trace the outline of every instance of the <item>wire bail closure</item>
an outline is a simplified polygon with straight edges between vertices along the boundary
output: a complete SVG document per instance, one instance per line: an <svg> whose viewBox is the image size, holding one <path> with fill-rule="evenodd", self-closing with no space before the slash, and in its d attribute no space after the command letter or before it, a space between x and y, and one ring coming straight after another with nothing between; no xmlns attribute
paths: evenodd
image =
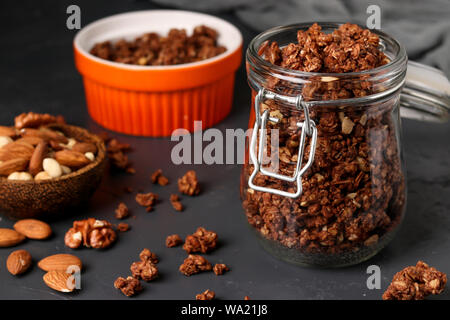
<svg viewBox="0 0 450 320"><path fill-rule="evenodd" d="M310 167L314 160L317 141L317 129L314 121L310 119L309 108L307 103L303 100L301 95L294 97L285 96L272 92L266 90L262 87L255 98L255 122L250 143L249 154L254 166L254 169L248 181L249 187L257 191L266 192L291 198L298 198L302 193L302 176ZM274 123L278 123L280 119L269 116L269 111L265 110L261 116L260 110L261 100L268 99L277 100L295 105L297 110L303 110L305 117L305 121L297 123L297 126L302 129L299 141L298 157L295 170L293 176L288 176L275 173L267 170L262 167L262 161L264 146L264 142L266 139L267 131L266 126L268 121ZM254 180L259 171L266 176L288 182L296 182L297 190L295 193L288 192L281 190L254 185ZM311 136L311 144L308 162L302 167L303 158L305 145L306 135ZM258 143L258 154L256 154L256 144L258 139L257 135L261 127L261 132Z"/></svg>

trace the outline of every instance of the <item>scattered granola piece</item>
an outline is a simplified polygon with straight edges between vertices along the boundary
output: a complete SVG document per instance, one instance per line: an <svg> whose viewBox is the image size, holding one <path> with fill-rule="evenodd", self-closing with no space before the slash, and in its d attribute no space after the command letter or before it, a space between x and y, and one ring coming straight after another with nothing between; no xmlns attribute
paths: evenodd
<svg viewBox="0 0 450 320"><path fill-rule="evenodd" d="M103 140L106 145L111 139L109 136L108 132L104 131L103 131L99 133L97 133L95 134Z"/></svg>
<svg viewBox="0 0 450 320"><path fill-rule="evenodd" d="M149 249L146 248L142 250L139 256L141 261L133 263L130 268L133 276L138 279L141 279L147 282L153 280L158 277L158 269L156 265L159 262L156 254L152 253Z"/></svg>
<svg viewBox="0 0 450 320"><path fill-rule="evenodd" d="M141 279L147 282L153 280L158 277L158 270L156 266L149 261L141 261L139 262L135 262L131 265L130 269L134 278L139 279Z"/></svg>
<svg viewBox="0 0 450 320"><path fill-rule="evenodd" d="M133 188L128 186L129 187L125 187L124 190L124 192L129 194L132 193L133 193Z"/></svg>
<svg viewBox="0 0 450 320"><path fill-rule="evenodd" d="M128 208L125 203L121 202L122 203L119 203L118 207L115 211L115 217L118 219L123 219L129 216L129 212Z"/></svg>
<svg viewBox="0 0 450 320"><path fill-rule="evenodd" d="M141 284L139 280L134 278L130 276L129 275L126 279L122 277L117 278L115 282L114 283L114 287L117 289L121 290L123 294L129 297L133 296L139 292L143 289Z"/></svg>
<svg viewBox="0 0 450 320"><path fill-rule="evenodd" d="M171 194L170 199L170 201L173 207L176 211L183 211L183 206L180 201L179 196L176 194Z"/></svg>
<svg viewBox="0 0 450 320"><path fill-rule="evenodd" d="M125 168L125 172L131 174L135 174L136 172L135 168L130 166L127 166L126 170Z"/></svg>
<svg viewBox="0 0 450 320"><path fill-rule="evenodd" d="M121 170L126 171L130 168L131 165L128 158L123 152L120 151L112 153L108 152L108 156L113 167Z"/></svg>
<svg viewBox="0 0 450 320"><path fill-rule="evenodd" d="M151 180L153 184L157 183L162 186L168 185L169 181L162 173L162 171L163 170L159 169L158 170L154 172L151 176Z"/></svg>
<svg viewBox="0 0 450 320"><path fill-rule="evenodd" d="M114 139L110 139L107 146L107 151L113 153L121 151L122 152L127 152L131 150L131 148L130 144L122 143L117 140L118 139L112 138Z"/></svg>
<svg viewBox="0 0 450 320"><path fill-rule="evenodd" d="M446 285L447 279L447 275L441 272L421 261L418 261L416 265L407 267L394 275L392 282L382 296L383 300L423 300L427 296L431 294L441 294Z"/></svg>
<svg viewBox="0 0 450 320"><path fill-rule="evenodd" d="M215 292L208 289L207 290L200 294L197 294L196 296L196 300L213 300L215 297Z"/></svg>
<svg viewBox="0 0 450 320"><path fill-rule="evenodd" d="M117 139L109 139L107 145L107 149L108 157L112 166L113 167L124 171L131 174L135 173L135 169L132 166L125 152L129 152L131 148L129 144L120 143Z"/></svg>
<svg viewBox="0 0 450 320"><path fill-rule="evenodd" d="M203 257L199 255L194 255L190 254L184 261L182 265L179 267L179 271L185 275L188 276L204 271L211 271L212 267L212 265Z"/></svg>
<svg viewBox="0 0 450 320"><path fill-rule="evenodd" d="M145 248L141 251L141 252L139 256L142 262L143 261L149 261L154 264L156 264L160 261L159 260L156 254L150 251L149 249Z"/></svg>
<svg viewBox="0 0 450 320"><path fill-rule="evenodd" d="M75 221L74 220L73 227L66 232L65 239L65 245L73 249L80 247L82 244L87 247L103 249L108 247L116 240L117 236L110 223L105 220L98 220L94 218L90 218L85 220Z"/></svg>
<svg viewBox="0 0 450 320"><path fill-rule="evenodd" d="M212 231L208 231L202 227L199 227L194 234L186 236L185 243L182 248L188 253L193 253L197 252L206 253L212 250L216 247L217 243L218 237L216 233Z"/></svg>
<svg viewBox="0 0 450 320"><path fill-rule="evenodd" d="M185 174L182 178L178 179L178 187L180 192L184 194L192 196L197 195L200 193L200 188L196 175L195 171L191 170Z"/></svg>
<svg viewBox="0 0 450 320"><path fill-rule="evenodd" d="M213 268L214 273L217 275L222 275L226 272L230 270L229 269L225 264L215 264L215 266Z"/></svg>
<svg viewBox="0 0 450 320"><path fill-rule="evenodd" d="M126 223L119 223L117 227L117 230L121 232L125 232L129 230L130 228L130 226Z"/></svg>
<svg viewBox="0 0 450 320"><path fill-rule="evenodd" d="M169 248L179 246L181 243L182 245L182 240L178 234L172 234L174 235L169 235L166 239L166 246Z"/></svg>
<svg viewBox="0 0 450 320"><path fill-rule="evenodd" d="M154 193L148 192L150 193L138 193L135 198L137 203L142 206L147 208L147 212L151 211L154 205L158 199L158 195Z"/></svg>

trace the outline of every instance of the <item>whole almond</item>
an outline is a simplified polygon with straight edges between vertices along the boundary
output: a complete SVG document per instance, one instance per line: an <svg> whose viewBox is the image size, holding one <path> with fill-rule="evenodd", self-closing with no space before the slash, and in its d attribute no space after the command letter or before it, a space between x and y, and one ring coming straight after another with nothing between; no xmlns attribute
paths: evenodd
<svg viewBox="0 0 450 320"><path fill-rule="evenodd" d="M61 135L54 131L49 129L44 128L38 129L27 128L20 130L20 134L24 137L35 137L40 138L47 141L53 140L59 143L66 143L69 141L68 140L65 136Z"/></svg>
<svg viewBox="0 0 450 320"><path fill-rule="evenodd" d="M30 239L41 240L48 238L52 233L51 227L46 223L42 221L35 219L24 219L15 223L14 228L16 231Z"/></svg>
<svg viewBox="0 0 450 320"><path fill-rule="evenodd" d="M0 150L0 161L5 161L13 159L19 159L17 158L23 159L30 160L31 157L34 151L34 147L30 144L26 143L21 143L13 142L6 145L2 148Z"/></svg>
<svg viewBox="0 0 450 320"><path fill-rule="evenodd" d="M72 168L76 168L84 166L92 162L83 154L82 153L70 150L63 150L61 151L57 151L54 156L58 163Z"/></svg>
<svg viewBox="0 0 450 320"><path fill-rule="evenodd" d="M8 257L6 264L8 271L13 275L18 275L23 273L27 271L31 265L32 259L32 258L28 251L24 250L16 250L11 253Z"/></svg>
<svg viewBox="0 0 450 320"><path fill-rule="evenodd" d="M16 140L14 141L17 143L24 143L29 144L33 146L35 146L39 144L40 142L45 141L41 138L37 137L23 137Z"/></svg>
<svg viewBox="0 0 450 320"><path fill-rule="evenodd" d="M40 128L40 131L47 135L47 138L48 136L49 140L52 140L65 144L69 142L71 138L67 138L62 132L49 129L50 128Z"/></svg>
<svg viewBox="0 0 450 320"><path fill-rule="evenodd" d="M53 271L51 270L67 271L68 267L73 266L77 266L81 271L82 265L81 260L77 257L73 255L69 254L54 254L56 255L49 256L43 259L38 262L38 267L45 271Z"/></svg>
<svg viewBox="0 0 450 320"><path fill-rule="evenodd" d="M0 126L0 136L5 136L12 137L16 136L17 133L15 128L11 127L4 126Z"/></svg>
<svg viewBox="0 0 450 320"><path fill-rule="evenodd" d="M0 136L0 148L1 148L8 144L13 142L13 140L8 136Z"/></svg>
<svg viewBox="0 0 450 320"><path fill-rule="evenodd" d="M43 168L42 164L45 157L47 155L48 147L47 143L45 141L41 141L36 147L30 160L29 167L29 172L34 176L36 175L43 170Z"/></svg>
<svg viewBox="0 0 450 320"><path fill-rule="evenodd" d="M68 283L71 276L71 274L64 271L54 270L47 272L43 277L43 279L46 285L51 288L57 291L61 292L65 292L65 293L73 291L75 286L73 285L69 285Z"/></svg>
<svg viewBox="0 0 450 320"><path fill-rule="evenodd" d="M70 150L79 152L83 154L90 152L94 154L95 155L97 151L97 146L96 148L95 144L82 142L77 142L72 148L72 149Z"/></svg>
<svg viewBox="0 0 450 320"><path fill-rule="evenodd" d="M2 228L0 228L0 247L9 247L14 246L20 243L25 240L25 236L12 229Z"/></svg>
<svg viewBox="0 0 450 320"><path fill-rule="evenodd" d="M28 167L29 160L21 158L17 158L15 159L11 159L0 163L0 175L7 176L14 172L19 172L24 170Z"/></svg>

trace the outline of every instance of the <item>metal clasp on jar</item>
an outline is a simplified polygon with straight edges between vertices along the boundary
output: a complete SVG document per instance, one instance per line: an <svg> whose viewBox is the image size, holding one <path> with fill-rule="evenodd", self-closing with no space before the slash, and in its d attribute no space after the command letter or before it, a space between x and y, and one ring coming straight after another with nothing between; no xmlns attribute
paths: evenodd
<svg viewBox="0 0 450 320"><path fill-rule="evenodd" d="M314 121L310 119L308 104L303 100L301 95L294 97L285 96L268 91L263 88L259 90L258 94L255 98L255 122L250 143L249 154L254 166L254 169L248 181L249 187L257 191L266 192L292 198L298 198L302 193L302 176L307 171L314 161L317 139L317 129ZM269 110L265 110L261 116L260 109L261 102L265 99L272 99L291 104L295 104L297 110L301 110L304 112L305 122L298 122L297 126L302 129L299 141L298 157L295 170L293 176L288 176L272 172L267 170L262 167L262 161L264 145L266 138L266 130L267 121L274 123L278 123L280 119L269 116ZM259 171L263 175L289 182L296 182L297 189L295 193L285 191L266 187L258 186L254 184L254 180ZM309 158L307 163L302 167L303 158L305 145L306 135L311 136L311 142ZM258 145L258 154L256 154L256 145L260 128L261 128Z"/></svg>

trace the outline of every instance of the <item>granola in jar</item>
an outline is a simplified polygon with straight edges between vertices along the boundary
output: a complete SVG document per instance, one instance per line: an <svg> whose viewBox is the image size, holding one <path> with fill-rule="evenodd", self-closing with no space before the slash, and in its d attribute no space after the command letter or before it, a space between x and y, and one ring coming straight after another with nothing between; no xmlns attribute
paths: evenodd
<svg viewBox="0 0 450 320"><path fill-rule="evenodd" d="M406 56L402 47L393 39L381 32L370 31L353 24L338 25L325 23L282 27L256 37L251 43L247 57L247 69L255 107L251 115L251 122L256 121L255 130L241 178L241 191L245 213L249 223L260 237L265 248L282 259L302 265L340 266L358 263L371 257L389 242L402 219L405 206L405 181L399 136L399 95L406 68ZM251 153L258 154L256 166ZM263 156L259 157L259 148L263 145ZM285 39L295 34L297 36L289 42Z"/></svg>

